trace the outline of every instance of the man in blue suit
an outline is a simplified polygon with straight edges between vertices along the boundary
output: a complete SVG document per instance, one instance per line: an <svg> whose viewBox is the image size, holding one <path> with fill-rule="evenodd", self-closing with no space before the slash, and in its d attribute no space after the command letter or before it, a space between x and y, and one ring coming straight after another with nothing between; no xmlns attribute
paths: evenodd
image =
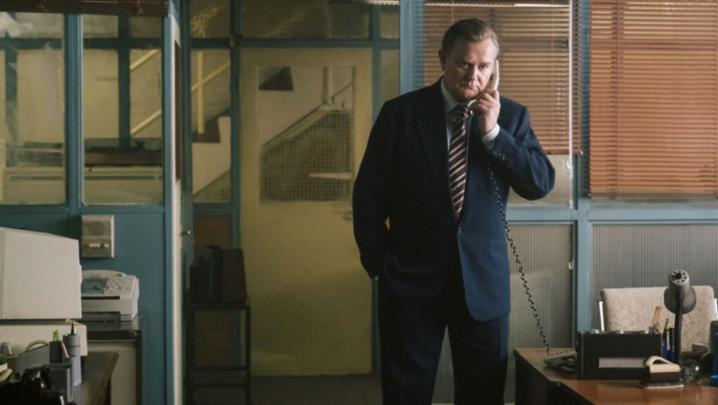
<svg viewBox="0 0 718 405"><path fill-rule="evenodd" d="M454 368L455 404L503 404L508 352L508 318L510 310L509 264L503 223L498 202L506 206L510 187L523 197L531 200L544 197L553 188L555 173L530 126L528 111L524 106L500 96L497 90L487 88L499 49L497 35L481 20L470 19L456 22L445 34L439 54L444 76L434 85L406 94L385 103L372 129L365 154L355 183L353 196L355 237L360 250L362 264L371 277L378 277L382 386L385 405L430 405L444 333L448 327Z"/></svg>

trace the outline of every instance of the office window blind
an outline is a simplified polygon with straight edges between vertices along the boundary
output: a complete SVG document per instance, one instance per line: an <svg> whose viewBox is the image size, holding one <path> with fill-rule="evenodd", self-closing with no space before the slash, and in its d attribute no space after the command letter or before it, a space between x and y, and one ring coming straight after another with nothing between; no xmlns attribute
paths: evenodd
<svg viewBox="0 0 718 405"><path fill-rule="evenodd" d="M163 17L168 16L169 0L2 0L0 3L0 11L23 12L40 12L74 14L101 14L110 15L143 16Z"/></svg>
<svg viewBox="0 0 718 405"><path fill-rule="evenodd" d="M528 107L531 115L531 124L544 149L551 154L568 154L572 144L570 137L570 47L569 43L571 10L567 0L500 3L433 1L424 3L423 23L424 33L424 85L431 85L443 75L438 54L445 31L456 21L468 18L477 18L485 22L497 32L500 44L500 94Z"/></svg>
<svg viewBox="0 0 718 405"><path fill-rule="evenodd" d="M588 91L587 85L583 84L581 64L582 38L583 26L581 19L580 7L581 5L579 1L572 1L572 13L571 18L572 34L572 56L571 64L572 82L571 89L572 95L571 99L572 105L571 111L572 139L573 151L577 154L582 154L584 150L588 150L587 143L587 137L582 141L582 133L588 133L588 121L583 113L582 100L586 95Z"/></svg>
<svg viewBox="0 0 718 405"><path fill-rule="evenodd" d="M590 187L592 196L714 196L718 194L718 180L716 173L718 158L717 132L718 40L718 3L714 0L703 1L611 0L591 0L590 101Z"/></svg>

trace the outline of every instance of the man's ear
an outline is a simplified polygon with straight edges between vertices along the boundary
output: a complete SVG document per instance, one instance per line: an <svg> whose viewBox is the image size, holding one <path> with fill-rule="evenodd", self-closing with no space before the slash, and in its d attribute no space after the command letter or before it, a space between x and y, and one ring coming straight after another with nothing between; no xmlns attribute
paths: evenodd
<svg viewBox="0 0 718 405"><path fill-rule="evenodd" d="M443 71L445 70L446 62L446 56L442 48L439 51L439 55L442 72Z"/></svg>

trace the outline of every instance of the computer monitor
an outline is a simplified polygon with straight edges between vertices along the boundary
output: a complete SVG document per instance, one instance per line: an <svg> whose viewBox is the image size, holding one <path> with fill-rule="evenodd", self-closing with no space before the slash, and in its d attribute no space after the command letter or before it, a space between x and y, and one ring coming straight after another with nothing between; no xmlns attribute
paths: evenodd
<svg viewBox="0 0 718 405"><path fill-rule="evenodd" d="M70 238L44 233L0 227L0 320L32 320L77 319L81 318L81 270L78 241Z"/></svg>

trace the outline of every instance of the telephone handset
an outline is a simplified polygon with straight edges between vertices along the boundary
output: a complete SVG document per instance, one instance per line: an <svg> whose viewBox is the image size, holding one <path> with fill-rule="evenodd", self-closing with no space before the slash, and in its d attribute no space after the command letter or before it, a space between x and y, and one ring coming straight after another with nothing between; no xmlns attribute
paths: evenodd
<svg viewBox="0 0 718 405"><path fill-rule="evenodd" d="M499 81L499 62L500 61L496 60L493 67L493 70L488 83L487 84L486 89L496 90L498 89Z"/></svg>
<svg viewBox="0 0 718 405"><path fill-rule="evenodd" d="M527 282L522 263L518 255L514 241L510 236L510 230L506 216L506 212L500 197L499 190L493 170L492 170L488 160L486 161L494 191L494 195L501 214L504 225L506 239L509 243L512 254L518 267L519 274L532 311L533 315L536 320L540 335L546 348L546 353L550 356L550 347L540 318ZM497 59L494 64L493 71L485 89L497 90L499 83L499 62Z"/></svg>

